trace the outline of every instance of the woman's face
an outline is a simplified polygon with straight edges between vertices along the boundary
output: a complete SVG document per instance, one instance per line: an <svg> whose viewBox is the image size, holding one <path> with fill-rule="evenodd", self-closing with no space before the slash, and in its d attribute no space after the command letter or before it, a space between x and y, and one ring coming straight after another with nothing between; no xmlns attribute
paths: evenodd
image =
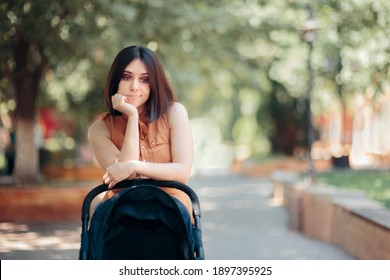
<svg viewBox="0 0 390 280"><path fill-rule="evenodd" d="M118 86L118 93L126 97L126 102L136 107L141 114L144 110L144 106L150 95L150 85L149 81L150 77L145 65L140 59L136 59L129 63L125 68Z"/></svg>

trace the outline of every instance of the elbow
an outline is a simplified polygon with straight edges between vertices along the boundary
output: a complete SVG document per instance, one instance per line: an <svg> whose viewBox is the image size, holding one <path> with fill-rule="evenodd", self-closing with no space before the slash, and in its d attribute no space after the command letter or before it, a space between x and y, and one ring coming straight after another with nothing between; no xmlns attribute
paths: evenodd
<svg viewBox="0 0 390 280"><path fill-rule="evenodd" d="M187 185L189 181L190 177L188 176L182 176L178 177L175 181L176 181L180 183L185 184Z"/></svg>
<svg viewBox="0 0 390 280"><path fill-rule="evenodd" d="M183 168L183 170L182 172L178 172L177 175L178 175L175 179L175 181L179 182L183 184L188 184L189 180L190 180L191 170L190 168Z"/></svg>

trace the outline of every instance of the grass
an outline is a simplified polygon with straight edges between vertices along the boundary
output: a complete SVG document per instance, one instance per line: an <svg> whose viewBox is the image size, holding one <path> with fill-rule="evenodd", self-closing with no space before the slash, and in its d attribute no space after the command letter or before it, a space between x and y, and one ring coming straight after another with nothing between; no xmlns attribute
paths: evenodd
<svg viewBox="0 0 390 280"><path fill-rule="evenodd" d="M369 198L379 201L383 203L385 207L390 209L390 170L361 170L341 169L339 170L335 170L324 172L318 172L316 175L318 181L323 182L338 188L349 189L356 189L365 191L365 192Z"/></svg>

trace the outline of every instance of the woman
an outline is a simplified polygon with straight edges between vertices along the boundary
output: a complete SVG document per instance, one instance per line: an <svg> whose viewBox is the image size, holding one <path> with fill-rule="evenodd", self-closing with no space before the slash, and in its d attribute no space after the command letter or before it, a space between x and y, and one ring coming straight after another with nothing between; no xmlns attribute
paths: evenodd
<svg viewBox="0 0 390 280"><path fill-rule="evenodd" d="M103 181L110 189L121 180L143 177L159 180L172 180L187 184L190 176L192 166L193 148L192 136L187 111L183 105L175 101L175 95L165 73L162 65L155 53L145 47L139 46L131 46L121 50L114 60L107 78L105 90L106 104L109 110L90 126L88 133L89 141L99 164L106 171L103 177ZM165 191L183 203L192 214L192 208L190 198L183 192L175 189L161 188ZM105 200L112 197L114 191L106 192Z"/></svg>

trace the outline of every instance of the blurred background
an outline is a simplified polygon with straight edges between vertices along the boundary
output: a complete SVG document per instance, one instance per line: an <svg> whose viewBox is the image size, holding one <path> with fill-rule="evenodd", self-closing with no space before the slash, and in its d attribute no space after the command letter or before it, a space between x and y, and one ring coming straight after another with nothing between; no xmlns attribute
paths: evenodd
<svg viewBox="0 0 390 280"><path fill-rule="evenodd" d="M288 228L287 216L271 198L278 197L278 185L270 179L276 170L299 171L298 182L304 177L342 188L363 189L369 196L390 208L390 73L390 2L386 0L203 0L61 0L1 0L0 5L0 187L0 252L5 259L71 259L76 258L79 244L79 221L81 201L92 187L90 180L101 182L102 170L97 166L87 140L87 128L105 109L103 92L108 71L115 56L123 48L132 45L144 45L156 52L162 61L179 100L189 111L195 144L193 174L223 175L219 177L192 176L191 180L201 197L205 217L204 240L211 259L228 258L321 259L388 258L389 212L365 201L359 203L373 207L355 212L369 217L363 229L354 227L354 222L345 219L336 225L336 237L344 238L360 251L374 250L388 255L359 255L348 249L350 256L309 239L304 239ZM310 202L307 210L301 212L299 191L289 204L289 221L299 221L312 213L315 217L302 225L323 235L326 225L321 215L328 215L330 207ZM372 221L381 221L377 226L387 234L370 236ZM223 226L230 229L234 221L236 231L227 236ZM236 245L227 252L226 243ZM308 193L320 192L321 188L313 188ZM254 179L236 174L259 176ZM356 239L358 232L364 239Z"/></svg>
<svg viewBox="0 0 390 280"><path fill-rule="evenodd" d="M0 5L0 171L4 182L33 183L64 174L70 169L95 166L94 159L86 139L86 132L92 121L105 110L103 92L106 77L112 61L121 48L131 45L146 45L160 56L179 99L188 109L194 130L195 148L194 173L207 169L223 170L274 157L291 157L298 160L328 161L334 166L353 168L385 168L389 165L390 142L390 87L389 80L390 44L390 2L385 0L321 0L315 1L293 0L279 1L249 0L197 1L163 0L31 1L4 0Z"/></svg>

